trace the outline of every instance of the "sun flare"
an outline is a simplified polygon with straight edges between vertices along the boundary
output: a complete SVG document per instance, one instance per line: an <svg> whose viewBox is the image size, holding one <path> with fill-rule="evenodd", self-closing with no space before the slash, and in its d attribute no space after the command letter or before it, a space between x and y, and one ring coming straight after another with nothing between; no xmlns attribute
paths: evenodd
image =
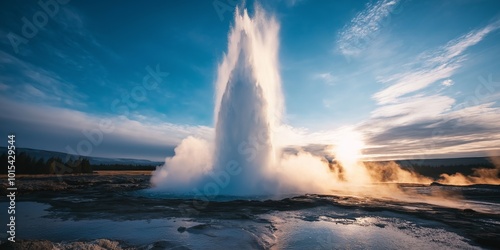
<svg viewBox="0 0 500 250"><path fill-rule="evenodd" d="M359 185L366 184L370 182L370 178L365 167L362 162L363 155L362 152L365 146L363 135L360 133L351 129L345 129L341 130L337 137L333 148L333 152L335 156L335 160L342 166L344 172L344 176L349 183Z"/></svg>
<svg viewBox="0 0 500 250"><path fill-rule="evenodd" d="M350 165L358 163L362 157L362 151L365 146L362 135L358 132L351 130L345 130L340 134L335 143L334 151L336 160L343 164Z"/></svg>

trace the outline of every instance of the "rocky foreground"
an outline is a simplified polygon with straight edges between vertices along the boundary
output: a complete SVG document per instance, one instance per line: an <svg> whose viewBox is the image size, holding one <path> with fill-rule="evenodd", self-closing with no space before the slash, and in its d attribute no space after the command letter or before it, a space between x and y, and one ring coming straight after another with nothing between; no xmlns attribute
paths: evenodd
<svg viewBox="0 0 500 250"><path fill-rule="evenodd" d="M18 242L14 243L5 243L0 245L0 249L24 250L28 249L33 250L45 250L49 249L58 250L72 250L76 249L81 250L153 250L174 249L181 250L186 249L190 249L185 247L177 245L167 241L161 241L141 246L131 246L117 241L113 241L106 239L98 239L93 241L85 242L71 242L67 243L63 242L59 243L55 243L45 240L22 240Z"/></svg>

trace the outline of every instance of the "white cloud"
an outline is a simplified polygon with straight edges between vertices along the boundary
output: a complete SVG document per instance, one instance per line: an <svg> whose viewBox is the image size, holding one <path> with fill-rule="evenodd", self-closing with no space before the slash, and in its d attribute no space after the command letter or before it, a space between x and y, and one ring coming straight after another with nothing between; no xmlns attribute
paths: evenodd
<svg viewBox="0 0 500 250"><path fill-rule="evenodd" d="M448 96L434 95L432 96L417 96L398 100L398 103L382 106L372 111L372 118L384 118L380 121L385 127L392 126L403 125L416 122L427 119L430 117L436 117L445 112L451 109L452 106L456 101Z"/></svg>
<svg viewBox="0 0 500 250"><path fill-rule="evenodd" d="M445 79L447 80L442 81L442 85L448 87L453 85L454 84L453 80L449 79Z"/></svg>
<svg viewBox="0 0 500 250"><path fill-rule="evenodd" d="M372 38L381 28L381 23L391 12L399 1L400 0L381 0L373 4L368 4L365 9L357 14L348 25L346 25L340 33L337 42L338 49L343 54L347 56L354 56L358 55Z"/></svg>
<svg viewBox="0 0 500 250"><path fill-rule="evenodd" d="M454 73L456 69L461 66L456 63L446 64L440 65L434 68L430 68L418 69L414 71L403 72L402 74L398 74L399 79L396 80L394 84L374 94L373 97L379 104L387 104L397 102L398 97L420 90L441 79L449 77Z"/></svg>

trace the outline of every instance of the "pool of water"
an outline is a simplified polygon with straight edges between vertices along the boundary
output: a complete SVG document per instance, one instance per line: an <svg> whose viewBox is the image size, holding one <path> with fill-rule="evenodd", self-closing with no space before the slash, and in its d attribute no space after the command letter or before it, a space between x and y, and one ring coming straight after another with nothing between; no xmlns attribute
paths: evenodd
<svg viewBox="0 0 500 250"><path fill-rule="evenodd" d="M475 249L468 240L457 234L449 227L443 224L410 216L389 212L369 212L344 208L318 207L293 211L272 211L245 220L212 218L174 218L121 220L88 218L79 220L55 218L52 214L50 205L37 202L18 202L16 208L16 239L44 239L56 242L87 241L100 238L118 240L132 246L143 246L160 241L167 241L171 246L195 249L217 248L234 249L325 249L339 248L362 249L370 248L387 249ZM6 211L8 204L0 201L0 209ZM8 217L2 215L0 222L5 225ZM6 229L0 235L3 240L7 237Z"/></svg>

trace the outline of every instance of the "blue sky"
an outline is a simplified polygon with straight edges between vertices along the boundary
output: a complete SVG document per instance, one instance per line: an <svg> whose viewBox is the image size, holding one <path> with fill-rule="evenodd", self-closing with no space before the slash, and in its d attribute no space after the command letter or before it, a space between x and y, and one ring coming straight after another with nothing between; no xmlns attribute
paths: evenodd
<svg viewBox="0 0 500 250"><path fill-rule="evenodd" d="M500 50L500 1L463 0L435 1L398 0L350 1L278 0L261 3L266 11L275 16L280 25L280 69L285 99L284 134L291 139L289 145L330 145L335 139L335 135L347 127L363 133L366 145L365 153L373 157L400 158L470 156L496 154L500 148L500 77L498 57ZM49 7L50 17L36 1L2 2L0 10L0 74L1 130L4 135L12 132L17 135L18 146L67 152L78 151L94 156L161 159L170 154L179 141L189 135L211 138L213 133L214 84L218 64L227 48L227 38L236 1L130 1L99 3L92 1L55 1ZM26 27L26 20L39 23L35 32ZM109 123L112 128L106 131L100 123ZM248 0L245 5L252 12L253 2Z"/></svg>

